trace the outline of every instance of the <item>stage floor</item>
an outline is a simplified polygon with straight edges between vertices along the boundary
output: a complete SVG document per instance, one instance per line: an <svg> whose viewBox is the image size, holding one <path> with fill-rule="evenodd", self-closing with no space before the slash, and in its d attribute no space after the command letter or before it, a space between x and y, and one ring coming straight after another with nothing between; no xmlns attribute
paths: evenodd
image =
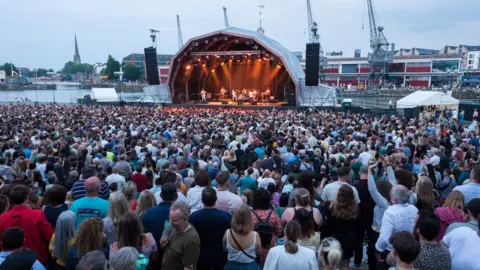
<svg viewBox="0 0 480 270"><path fill-rule="evenodd" d="M193 107L198 108L229 108L252 109L291 109L296 107L291 106L287 106L286 102L266 103L257 103L256 105L252 105L249 101L243 104L238 104L235 102L229 101L228 104L224 104L220 101L211 101L206 103L194 103L172 104L165 104L165 106L170 107L178 107L189 108Z"/></svg>

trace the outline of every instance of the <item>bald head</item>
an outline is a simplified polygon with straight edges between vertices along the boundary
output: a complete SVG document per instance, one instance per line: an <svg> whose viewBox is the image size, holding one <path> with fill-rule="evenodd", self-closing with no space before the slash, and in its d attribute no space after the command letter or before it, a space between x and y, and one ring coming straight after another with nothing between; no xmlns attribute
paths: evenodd
<svg viewBox="0 0 480 270"><path fill-rule="evenodd" d="M85 189L88 196L96 196L99 194L100 190L100 179L97 177L89 177L85 182Z"/></svg>

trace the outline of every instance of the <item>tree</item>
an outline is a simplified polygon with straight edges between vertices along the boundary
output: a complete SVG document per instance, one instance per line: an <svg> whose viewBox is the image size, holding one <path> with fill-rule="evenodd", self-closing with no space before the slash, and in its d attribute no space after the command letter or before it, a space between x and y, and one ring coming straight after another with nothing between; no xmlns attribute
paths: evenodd
<svg viewBox="0 0 480 270"><path fill-rule="evenodd" d="M89 64L75 64L74 62L70 61L66 63L65 64L62 70L62 73L66 75L71 75L80 72L85 73L92 73L93 71L93 66Z"/></svg>
<svg viewBox="0 0 480 270"><path fill-rule="evenodd" d="M6 76L12 76L12 72L11 72L12 70L18 74L18 69L11 63L5 63L5 64L0 66L0 70L5 70L6 72Z"/></svg>
<svg viewBox="0 0 480 270"><path fill-rule="evenodd" d="M107 75L108 76L108 80L115 80L115 74L113 73L120 71L120 63L114 58L110 55L109 54L107 62L106 67L104 70L104 71L103 75Z"/></svg>
<svg viewBox="0 0 480 270"><path fill-rule="evenodd" d="M142 70L137 67L138 66L132 65L126 65L123 72L124 72L123 76L126 80L131 81L136 81L140 79L142 75Z"/></svg>
<svg viewBox="0 0 480 270"><path fill-rule="evenodd" d="M46 69L40 68L36 71L36 76L38 77L42 77L46 76L48 71Z"/></svg>

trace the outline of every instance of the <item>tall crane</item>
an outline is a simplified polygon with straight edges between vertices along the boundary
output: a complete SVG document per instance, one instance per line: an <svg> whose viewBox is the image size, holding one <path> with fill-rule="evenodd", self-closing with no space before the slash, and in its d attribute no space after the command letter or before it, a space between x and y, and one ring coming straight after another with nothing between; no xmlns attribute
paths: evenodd
<svg viewBox="0 0 480 270"><path fill-rule="evenodd" d="M318 33L318 27L317 23L313 20L313 16L312 11L310 0L307 0L307 15L308 19L309 39L309 43L312 43L319 44L320 63L320 77L322 82L324 79L324 74L323 67L327 66L328 62L328 60L324 55L323 49L321 44L320 43L320 37Z"/></svg>
<svg viewBox="0 0 480 270"><path fill-rule="evenodd" d="M224 20L225 28L229 28L230 27L229 24L227 12L227 8L225 7L223 7L224 16Z"/></svg>
<svg viewBox="0 0 480 270"><path fill-rule="evenodd" d="M180 18L178 14L177 17L177 28L178 44L178 49L180 50L183 46L183 37L181 29L180 20Z"/></svg>
<svg viewBox="0 0 480 270"><path fill-rule="evenodd" d="M384 28L385 27L379 26L377 28L377 24L375 19L373 5L371 0L367 0L367 5L369 18L370 36L370 45L372 52L368 54L368 59L370 66L372 70L371 79L375 79L377 77L381 79L385 79L383 83L386 83L386 79L388 79L388 72L387 65L393 62L393 60L395 53L394 51L395 45L388 42L383 32ZM374 69L381 70L380 76L377 76L376 76Z"/></svg>

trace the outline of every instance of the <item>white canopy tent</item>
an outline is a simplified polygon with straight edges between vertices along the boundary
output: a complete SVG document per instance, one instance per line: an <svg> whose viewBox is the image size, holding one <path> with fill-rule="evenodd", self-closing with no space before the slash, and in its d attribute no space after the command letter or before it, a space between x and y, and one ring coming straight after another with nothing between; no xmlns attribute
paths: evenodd
<svg viewBox="0 0 480 270"><path fill-rule="evenodd" d="M92 88L90 95L92 100L96 100L98 102L105 102L118 101L119 99L117 94L114 88Z"/></svg>
<svg viewBox="0 0 480 270"><path fill-rule="evenodd" d="M397 101L397 108L412 108L424 106L429 106L433 105L440 106L458 106L460 101L456 99L445 93L436 91L417 91Z"/></svg>

